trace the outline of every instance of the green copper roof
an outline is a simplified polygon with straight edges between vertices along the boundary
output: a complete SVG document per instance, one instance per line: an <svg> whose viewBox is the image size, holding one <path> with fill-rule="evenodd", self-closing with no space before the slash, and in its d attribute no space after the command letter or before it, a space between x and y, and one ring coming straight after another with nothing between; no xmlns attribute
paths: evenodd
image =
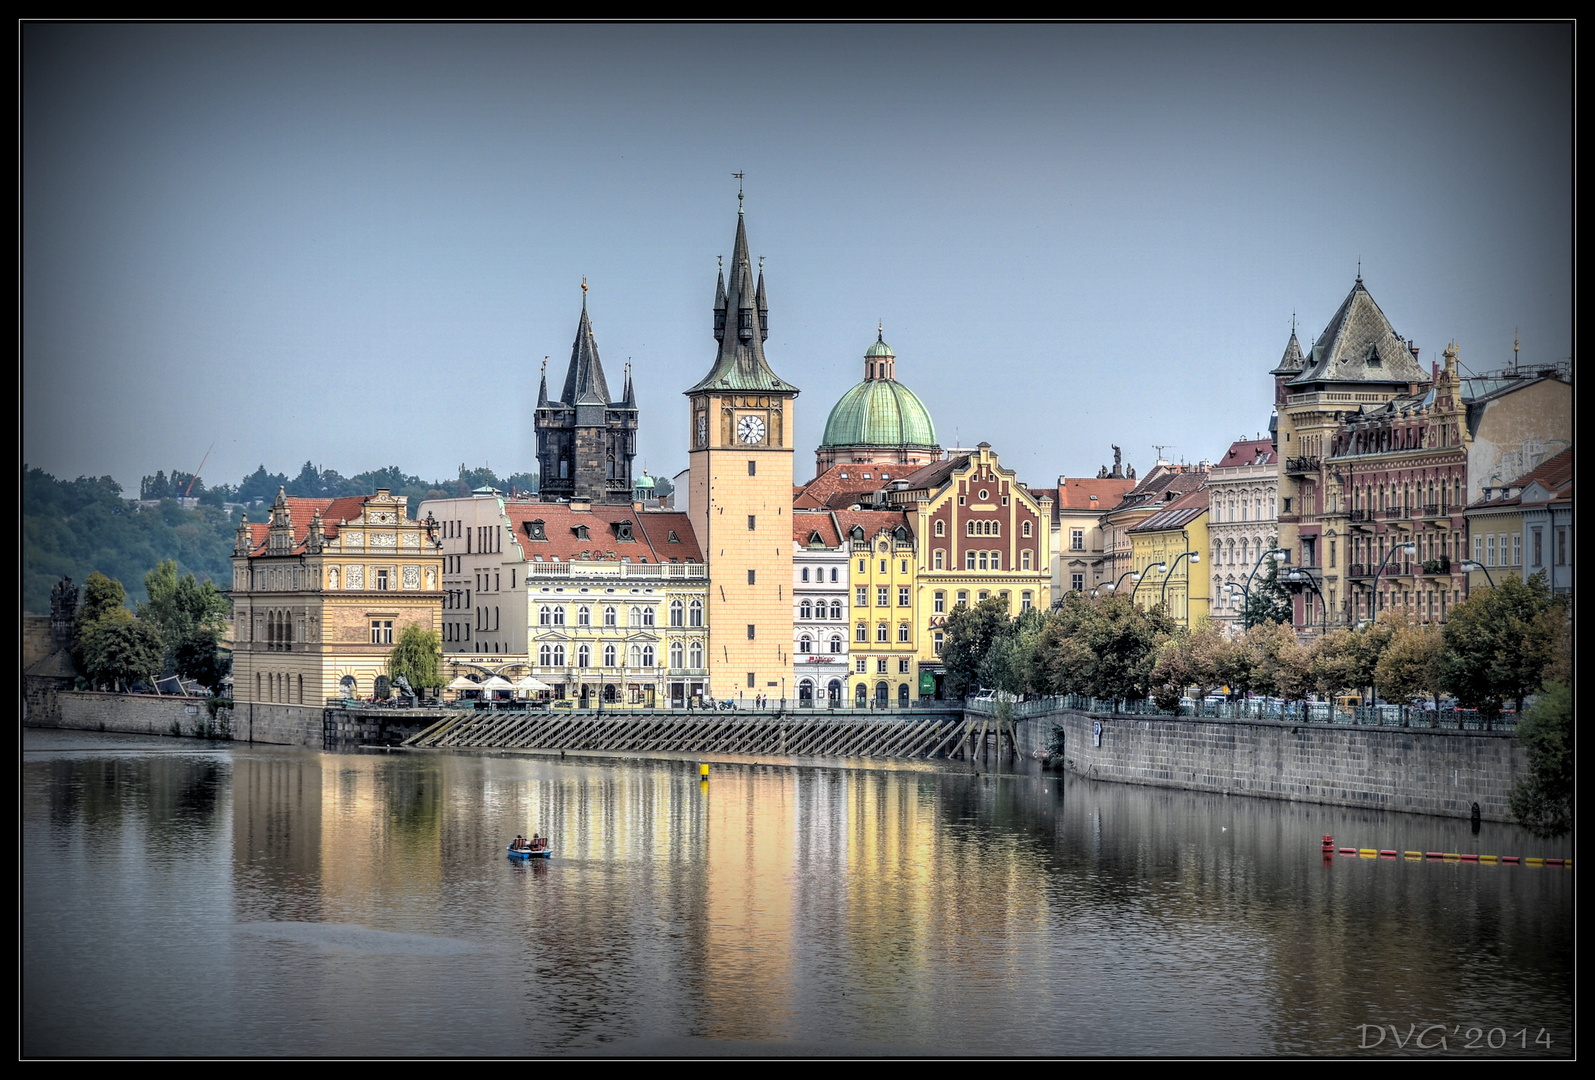
<svg viewBox="0 0 1595 1080"><path fill-rule="evenodd" d="M858 383L841 398L832 410L827 421L822 446L874 445L879 446L938 446L933 423L927 410L912 391L900 383L887 379L873 379Z"/></svg>
<svg viewBox="0 0 1595 1080"><path fill-rule="evenodd" d="M870 345L865 355L866 359L881 358L895 358L895 355L890 346L882 340L878 338L877 342Z"/></svg>

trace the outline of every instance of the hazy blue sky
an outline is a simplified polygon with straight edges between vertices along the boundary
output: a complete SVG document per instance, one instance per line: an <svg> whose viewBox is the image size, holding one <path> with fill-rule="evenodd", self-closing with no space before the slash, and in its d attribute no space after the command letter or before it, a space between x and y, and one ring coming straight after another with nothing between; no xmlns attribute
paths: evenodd
<svg viewBox="0 0 1595 1080"><path fill-rule="evenodd" d="M155 469L192 469L213 440L206 480L233 483L260 464L292 475L306 459L347 474L392 463L430 479L486 462L502 475L535 467L531 416L542 357L562 380L587 275L590 315L613 391L631 358L642 414L641 465L667 475L686 466L686 388L708 370L716 255L729 254L737 207L733 171L745 171L750 247L766 258L772 366L798 387L798 474L807 477L829 408L862 374L862 354L882 319L902 379L929 407L944 445L986 440L1034 486L1097 470L1116 442L1143 472L1157 443L1194 462L1268 425L1270 377L1297 313L1304 343L1329 320L1357 273L1427 367L1450 339L1473 370L1508 365L1516 326L1526 362L1569 358L1572 332L1572 29L1565 24L1329 26L319 26L25 24L22 35L23 458L60 476L110 473L130 489Z"/></svg>

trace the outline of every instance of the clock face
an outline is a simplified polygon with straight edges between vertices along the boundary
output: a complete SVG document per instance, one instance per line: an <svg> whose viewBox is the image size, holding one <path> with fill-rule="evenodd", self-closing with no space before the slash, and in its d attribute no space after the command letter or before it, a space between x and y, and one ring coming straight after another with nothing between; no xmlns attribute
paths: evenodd
<svg viewBox="0 0 1595 1080"><path fill-rule="evenodd" d="M760 418L755 416L745 416L738 422L737 429L738 439L745 444L757 444L764 440L766 429L764 421Z"/></svg>
<svg viewBox="0 0 1595 1080"><path fill-rule="evenodd" d="M707 418L706 414L699 414L697 418L696 432L698 445L702 446L707 444Z"/></svg>

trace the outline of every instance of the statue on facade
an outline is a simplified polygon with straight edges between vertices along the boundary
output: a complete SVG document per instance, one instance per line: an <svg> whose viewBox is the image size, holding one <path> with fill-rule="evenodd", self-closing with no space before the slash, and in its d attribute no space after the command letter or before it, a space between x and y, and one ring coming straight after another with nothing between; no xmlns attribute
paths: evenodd
<svg viewBox="0 0 1595 1080"><path fill-rule="evenodd" d="M1132 466L1126 466L1124 479L1135 480L1136 478L1136 472Z"/></svg>
<svg viewBox="0 0 1595 1080"><path fill-rule="evenodd" d="M1108 466L1104 465L1099 468L1097 475L1097 479L1104 479L1109 478L1109 471Z"/></svg>
<svg viewBox="0 0 1595 1080"><path fill-rule="evenodd" d="M1112 445L1113 455L1113 467L1107 478L1121 479L1125 477L1122 467L1122 453L1121 448L1117 445Z"/></svg>

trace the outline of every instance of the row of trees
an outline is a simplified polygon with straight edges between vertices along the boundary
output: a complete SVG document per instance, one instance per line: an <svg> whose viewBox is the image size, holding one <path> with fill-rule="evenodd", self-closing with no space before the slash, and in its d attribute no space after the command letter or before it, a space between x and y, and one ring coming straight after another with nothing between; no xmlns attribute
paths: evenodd
<svg viewBox="0 0 1595 1080"><path fill-rule="evenodd" d="M158 678L174 675L193 680L215 693L230 669L230 659L220 647L230 601L209 581L199 581L192 573L179 577L175 561L165 560L144 576L146 600L138 603L136 613L126 607L126 591L120 582L96 571L88 576L78 608L73 650L78 669L91 686L125 690L138 683L154 684Z"/></svg>

